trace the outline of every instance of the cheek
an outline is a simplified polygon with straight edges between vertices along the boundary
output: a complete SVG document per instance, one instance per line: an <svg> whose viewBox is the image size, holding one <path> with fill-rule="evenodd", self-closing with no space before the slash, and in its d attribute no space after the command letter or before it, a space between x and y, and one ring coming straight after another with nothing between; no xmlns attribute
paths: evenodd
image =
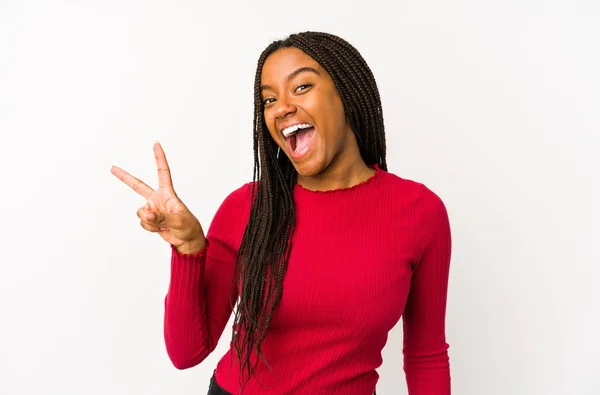
<svg viewBox="0 0 600 395"><path fill-rule="evenodd" d="M345 126L346 122L346 118L343 105L341 99L337 94L334 99L332 101L334 104L334 112L336 115L337 120L342 124L339 126Z"/></svg>
<svg viewBox="0 0 600 395"><path fill-rule="evenodd" d="M328 100L326 104L327 111L323 115L326 117L325 120L328 126L329 134L331 134L334 138L338 139L344 132L347 127L347 123L343 105L339 96L335 95L331 95Z"/></svg>
<svg viewBox="0 0 600 395"><path fill-rule="evenodd" d="M335 89L331 89L326 97L326 103L328 111L328 116L333 124L334 123L337 128L345 126L345 118L344 108L342 103L341 98Z"/></svg>

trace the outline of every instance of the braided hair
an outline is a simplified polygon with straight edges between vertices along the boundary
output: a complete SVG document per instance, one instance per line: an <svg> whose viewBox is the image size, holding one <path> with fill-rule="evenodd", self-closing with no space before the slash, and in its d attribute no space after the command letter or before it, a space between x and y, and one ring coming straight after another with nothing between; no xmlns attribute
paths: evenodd
<svg viewBox="0 0 600 395"><path fill-rule="evenodd" d="M283 280L290 255L295 224L295 212L293 198L293 188L297 181L297 172L286 155L278 155L278 145L271 137L264 119L264 106L261 96L261 77L263 65L270 54L281 48L296 47L314 59L329 73L341 98L346 117L356 138L361 156L367 165L378 164L381 169L387 171L385 136L381 102L375 79L365 60L353 46L341 38L331 34L319 32L301 32L271 43L259 57L255 78L253 134L254 166L250 215L237 256L234 280L239 286L239 301L234 316L234 328L232 340L241 368L240 382L247 371L247 378L241 386L243 390L253 373L259 357L269 366L261 350L261 344L265 337L274 311L281 299ZM254 367L251 361L251 352L256 349Z"/></svg>

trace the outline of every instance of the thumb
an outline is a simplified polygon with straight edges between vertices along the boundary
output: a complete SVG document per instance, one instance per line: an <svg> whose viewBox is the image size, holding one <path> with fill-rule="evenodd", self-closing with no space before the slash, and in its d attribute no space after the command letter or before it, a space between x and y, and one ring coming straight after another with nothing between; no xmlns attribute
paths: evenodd
<svg viewBox="0 0 600 395"><path fill-rule="evenodd" d="M162 230L166 230L164 229L168 228L167 220L166 216L162 213L160 212L156 212L155 215L155 222L157 225Z"/></svg>
<svg viewBox="0 0 600 395"><path fill-rule="evenodd" d="M151 200L148 200L145 206L146 214L146 220L162 230L166 230L168 226L166 217L155 205Z"/></svg>

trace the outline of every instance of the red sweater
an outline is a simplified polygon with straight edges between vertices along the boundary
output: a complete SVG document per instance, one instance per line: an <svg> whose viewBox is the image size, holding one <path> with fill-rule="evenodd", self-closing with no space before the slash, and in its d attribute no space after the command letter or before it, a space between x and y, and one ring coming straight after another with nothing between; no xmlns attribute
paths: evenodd
<svg viewBox="0 0 600 395"><path fill-rule="evenodd" d="M445 312L451 248L451 237L447 212L441 199L422 184L400 178L375 166L376 174L368 180L353 187L328 191L310 191L296 184L293 193L296 211L296 228L288 267L284 278L282 300L273 313L271 324L261 347L272 372L260 358L253 379L245 386L244 394L302 394L372 395L379 377L376 370L382 363L381 353L390 331L403 316L404 342L404 370L410 395L450 395L450 381L448 347L445 337ZM168 353L176 368L183 369L198 365L214 350L231 315L229 292L236 256L249 215L251 183L247 183L229 195L219 208L207 233L207 247L195 255L182 255L172 248L171 279L165 302L164 334ZM230 342L230 348L217 365L215 377L220 386L235 395L239 394L239 365Z"/></svg>

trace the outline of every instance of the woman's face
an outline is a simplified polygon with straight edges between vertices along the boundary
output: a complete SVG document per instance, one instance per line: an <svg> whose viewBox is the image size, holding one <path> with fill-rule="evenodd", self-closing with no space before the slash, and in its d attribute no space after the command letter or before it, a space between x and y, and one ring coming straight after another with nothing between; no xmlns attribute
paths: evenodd
<svg viewBox="0 0 600 395"><path fill-rule="evenodd" d="M352 161L359 153L354 134L346 120L342 101L331 77L316 61L298 48L290 47L280 49L269 55L263 66L261 77L261 95L264 105L264 118L271 136L291 161L300 176L307 177L316 176L332 165L343 166L348 161Z"/></svg>

